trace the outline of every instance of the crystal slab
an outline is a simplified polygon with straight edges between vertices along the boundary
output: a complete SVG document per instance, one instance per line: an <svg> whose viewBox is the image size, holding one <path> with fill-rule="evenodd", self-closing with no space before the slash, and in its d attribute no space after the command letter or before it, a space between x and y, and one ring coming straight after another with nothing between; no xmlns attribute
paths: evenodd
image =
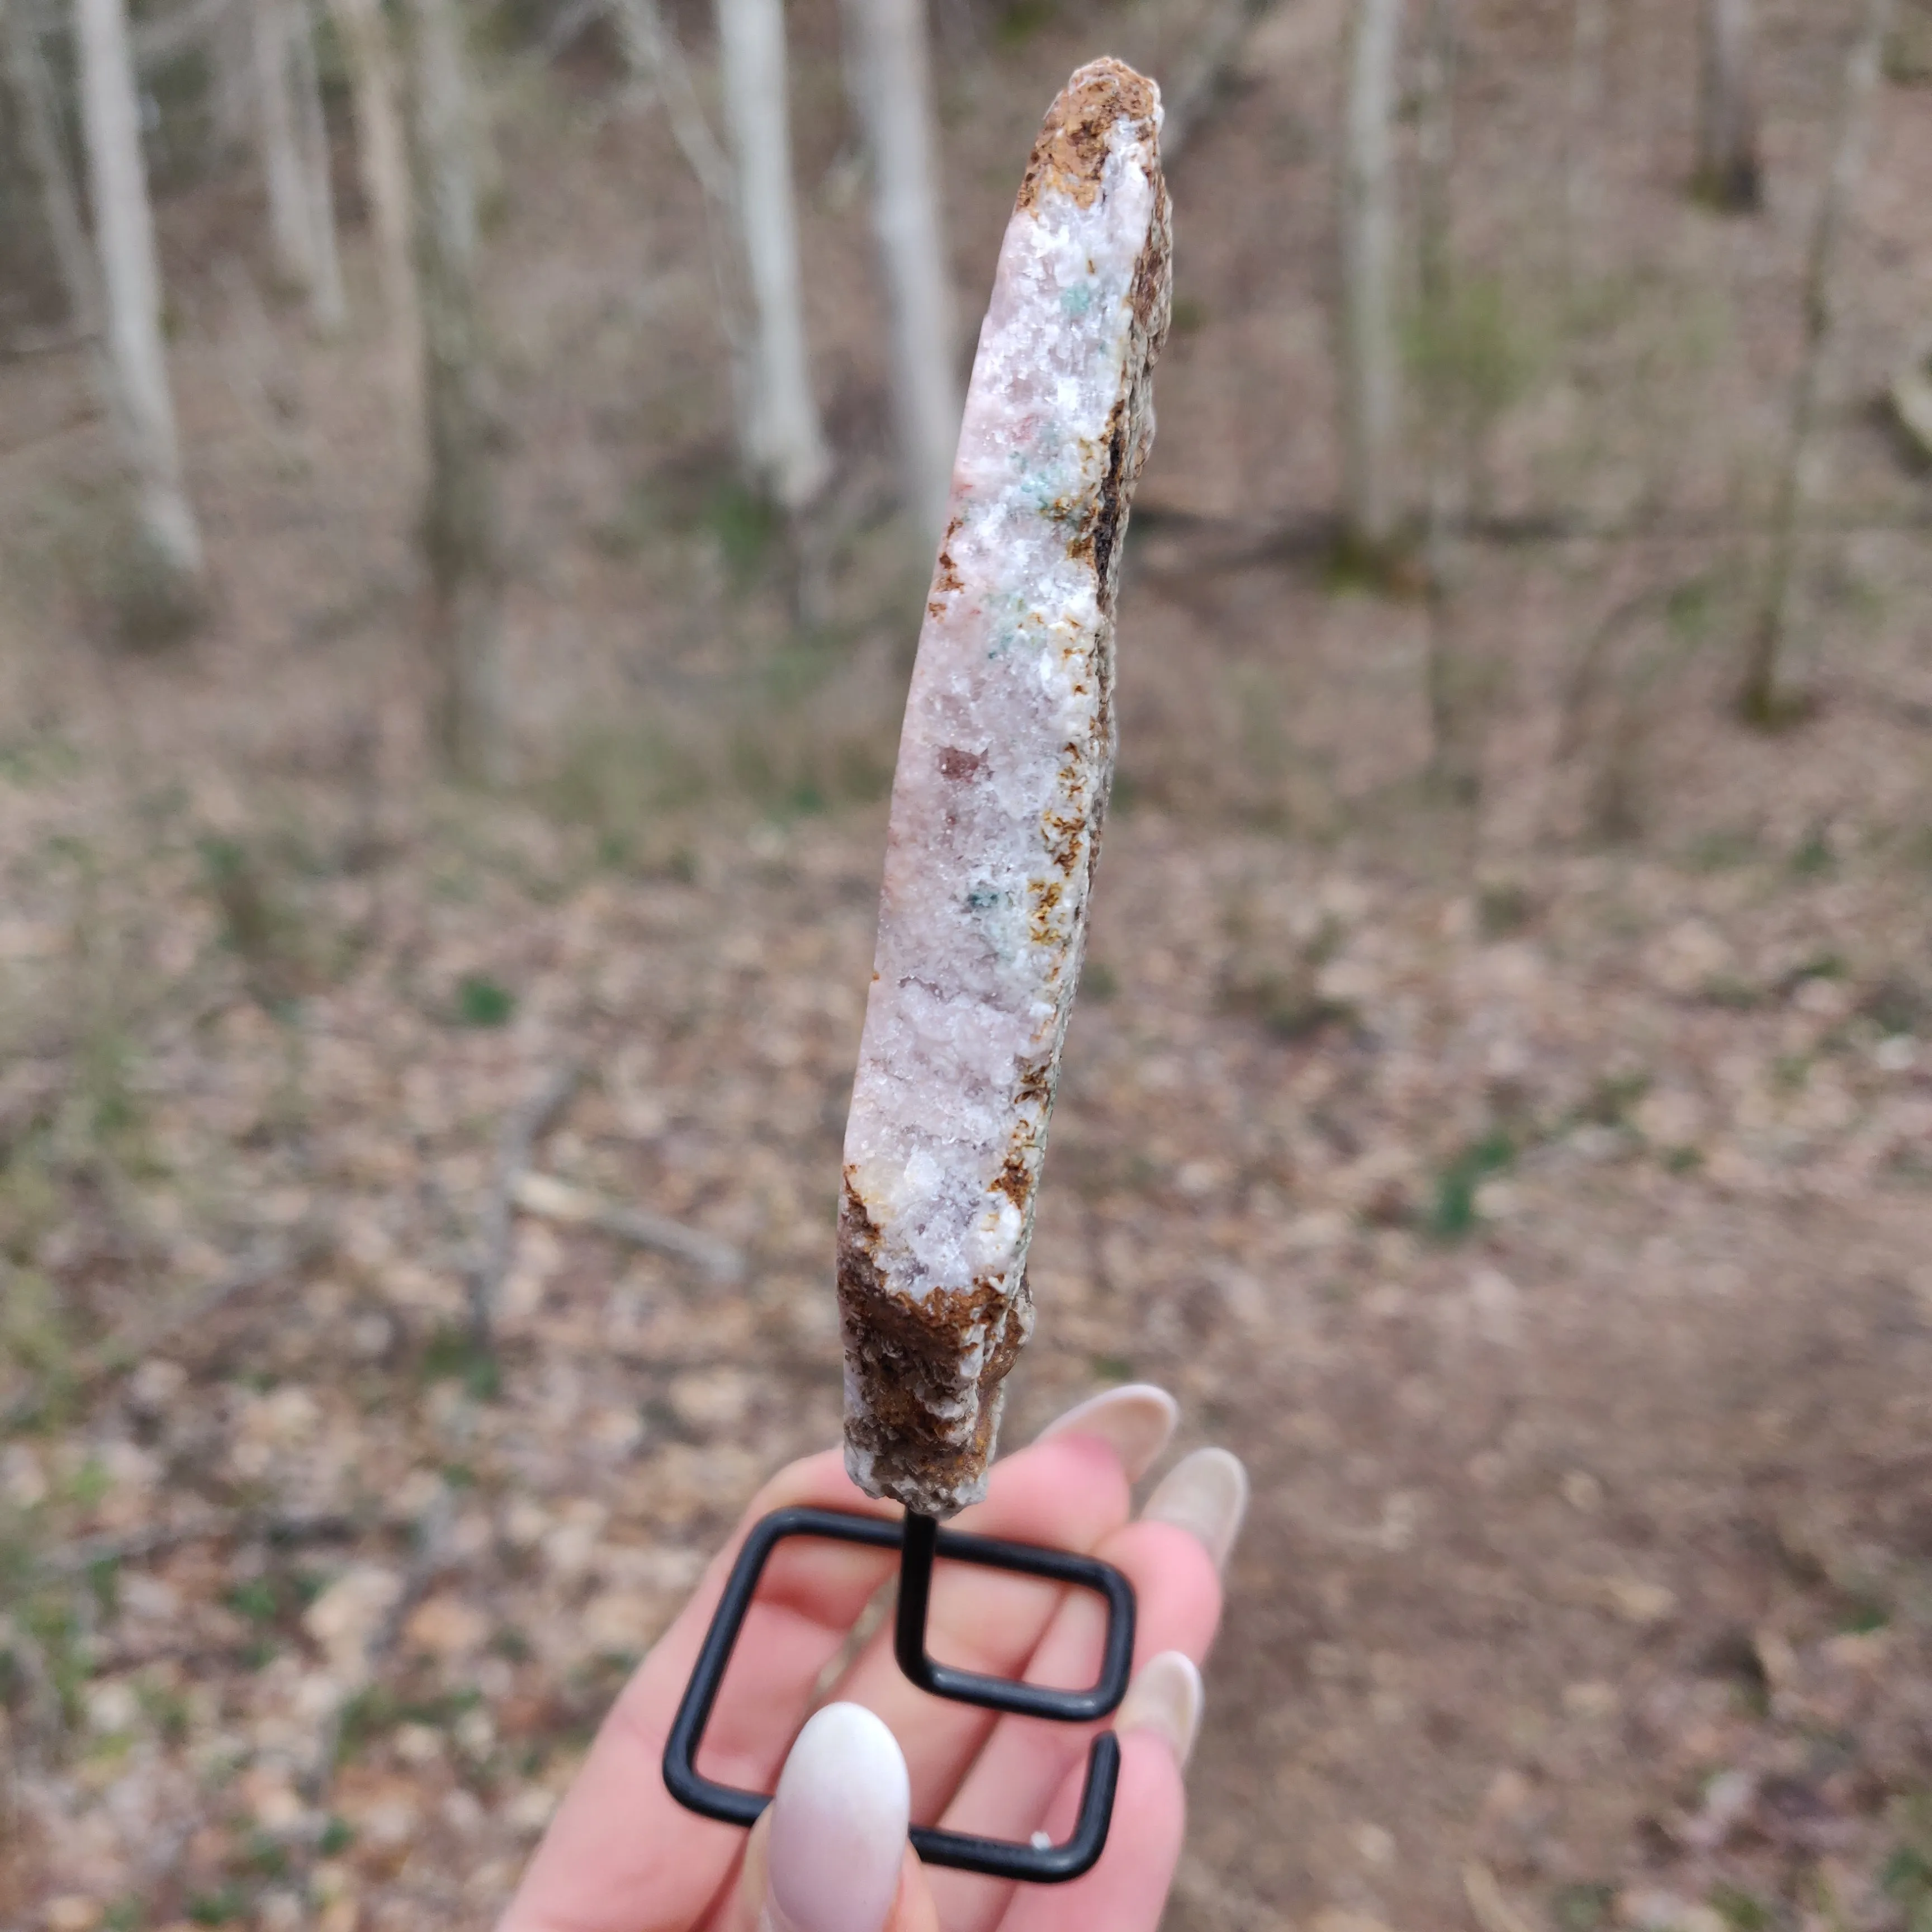
<svg viewBox="0 0 1932 1932"><path fill-rule="evenodd" d="M866 1492L943 1517L980 1497L998 1426L1001 1385L1032 1325L1025 1264L1060 1051L1076 988L1114 751L1114 606L1128 505L1154 433L1150 375L1168 325L1169 212L1157 152L1161 112L1155 85L1118 62L1101 59L1076 70L1045 118L1006 230L964 409L949 510L916 658L893 788L876 957L844 1147L836 1271L844 1355L847 1466Z"/></svg>

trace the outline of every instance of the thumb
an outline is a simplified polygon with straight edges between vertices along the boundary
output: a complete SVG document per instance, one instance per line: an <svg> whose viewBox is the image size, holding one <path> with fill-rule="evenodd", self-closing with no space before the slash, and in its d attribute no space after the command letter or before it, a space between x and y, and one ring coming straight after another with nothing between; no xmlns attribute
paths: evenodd
<svg viewBox="0 0 1932 1932"><path fill-rule="evenodd" d="M772 1802L753 1832L741 1880L736 1923L746 1932L936 1932L936 1918L922 1872L907 1843L910 1791L904 1758L890 1729L873 1712L842 1702L822 1708L805 1725L785 1762Z"/></svg>

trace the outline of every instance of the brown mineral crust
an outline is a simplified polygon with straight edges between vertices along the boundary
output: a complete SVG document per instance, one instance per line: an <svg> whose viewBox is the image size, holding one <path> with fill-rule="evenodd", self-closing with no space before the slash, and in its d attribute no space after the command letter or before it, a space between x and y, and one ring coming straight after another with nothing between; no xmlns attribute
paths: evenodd
<svg viewBox="0 0 1932 1932"><path fill-rule="evenodd" d="M928 614L937 616L944 614L944 598L964 588L951 550L952 542L961 527L962 520L956 514L949 522L938 554L934 574L927 607Z"/></svg>
<svg viewBox="0 0 1932 1932"><path fill-rule="evenodd" d="M1138 482L1152 446L1154 423L1152 398L1153 373L1168 332L1172 306L1172 245L1170 202L1157 164L1154 173L1155 209L1147 244L1138 260L1129 298L1133 336L1128 359L1128 386L1109 424L1109 459L1094 518L1092 538L1100 607L1110 618L1114 613L1120 554L1132 490Z"/></svg>
<svg viewBox="0 0 1932 1932"><path fill-rule="evenodd" d="M848 1418L848 1442L870 1455L874 1490L926 1514L945 1516L981 1496L1000 1412L1000 1384L1012 1366L1030 1327L1030 1294L1024 1279L1010 1297L992 1282L976 1281L967 1290L934 1291L922 1298L891 1291L878 1264L879 1230L848 1175L843 1187L837 1240L837 1288L847 1364L863 1386L864 1418ZM934 1412L963 1408L970 1385L975 1425L964 1441L949 1438ZM996 1337L978 1374L969 1381L959 1370L976 1334L990 1328Z"/></svg>
<svg viewBox="0 0 1932 1932"><path fill-rule="evenodd" d="M1051 188L1069 195L1082 207L1090 206L1098 194L1111 128L1122 119L1150 120L1158 99L1152 82L1118 60L1102 58L1078 70L1049 108L1032 151L1016 204L1017 211L1033 208L1043 188Z"/></svg>
<svg viewBox="0 0 1932 1932"><path fill-rule="evenodd" d="M1155 210L1146 244L1138 260L1128 298L1133 332L1127 358L1126 388L1110 414L1106 434L1107 463L1097 493L1082 510L1068 550L1070 557L1091 561L1096 572L1097 599L1102 613L1111 618L1114 609L1120 548L1131 493L1144 466L1153 439L1152 376L1168 332L1172 304L1172 238L1170 202L1157 162L1154 172ZM1028 206L1028 188L1023 187L1019 206ZM1076 94L1076 83L1070 83L1063 100ZM1118 63L1096 63L1118 68Z"/></svg>

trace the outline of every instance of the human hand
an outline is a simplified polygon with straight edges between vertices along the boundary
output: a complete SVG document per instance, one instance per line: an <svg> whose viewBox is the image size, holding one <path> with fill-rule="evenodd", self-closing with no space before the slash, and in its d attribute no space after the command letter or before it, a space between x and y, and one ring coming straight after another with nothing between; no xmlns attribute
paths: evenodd
<svg viewBox="0 0 1932 1932"><path fill-rule="evenodd" d="M1094 1555L1124 1570L1138 1593L1135 1679L1114 1720L1123 1756L1108 1847L1093 1871L1064 1886L1024 1887L921 1864L905 1842L908 1818L1022 1841L1042 1829L1057 1843L1072 1829L1094 1727L1030 1723L926 1697L898 1673L889 1624L854 1646L854 1624L896 1564L892 1552L797 1538L773 1553L708 1728L702 1760L708 1776L778 1794L750 1834L684 1811L663 1786L660 1764L669 1727L730 1570L750 1526L771 1510L798 1504L892 1517L896 1507L866 1498L848 1481L836 1450L789 1466L761 1490L686 1607L622 1691L538 1851L498 1932L1153 1932L1180 1850L1184 1808L1181 1772L1202 1709L1198 1664L1211 1641L1222 1604L1220 1574L1246 1504L1246 1476L1227 1451L1208 1449L1182 1460L1130 1521L1129 1487L1166 1447L1178 1412L1165 1392L1143 1385L1111 1391L1064 1414L1031 1447L993 1468L987 1500L958 1519L962 1529ZM963 1567L935 1588L929 1629L933 1654L970 1670L1059 1685L1092 1682L1104 1633L1105 1607L1090 1593Z"/></svg>

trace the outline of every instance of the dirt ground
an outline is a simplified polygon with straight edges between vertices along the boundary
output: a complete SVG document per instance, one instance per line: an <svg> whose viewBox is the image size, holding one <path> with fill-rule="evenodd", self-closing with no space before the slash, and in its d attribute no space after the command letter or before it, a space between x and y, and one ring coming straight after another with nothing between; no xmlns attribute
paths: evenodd
<svg viewBox="0 0 1932 1932"><path fill-rule="evenodd" d="M1724 706L1799 326L1798 273L1854 9L1766 8L1768 204L1727 222L1682 192L1693 111L1683 9L1635 0L1616 11L1593 130L1568 118L1568 10L1471 8L1461 86L1457 244L1470 286L1488 291L1474 502L1489 538L1462 545L1450 620L1486 694L1484 805L1472 824L1422 785L1426 612L1330 571L1329 174L1340 8L1281 0L1175 169L1177 332L1160 375L1160 440L1122 593L1123 774L1055 1121L1032 1279L1038 1333L1015 1377L1007 1438L1110 1381L1148 1378L1185 1406L1179 1448L1224 1442L1254 1477L1168 1924L1184 1932L1922 1931L1932 1924L1932 634L1924 494L1866 406L1932 304L1932 118L1922 88L1882 91L1844 275L1796 634L1818 710L1796 729L1754 736ZM53 354L0 363L0 1923L47 1928L484 1924L512 1884L602 1711L763 1474L838 1426L832 1214L884 828L880 794L922 584L892 500L863 184L845 146L834 8L793 13L814 368L841 456L831 609L820 632L793 634L782 550L734 489L696 190L660 116L619 110L609 51L593 34L551 65L496 57L490 296L514 560L511 596L526 781L493 799L424 782L413 732L408 469L378 381L374 286L361 231L350 237L357 320L345 340L304 339L298 316L260 291L260 222L245 169L181 181L160 209L184 430L218 587L190 646L130 656L107 638L106 457L75 364ZM1102 48L1161 71L1198 31L1168 2L942 8L950 212L963 302L976 304L1038 113L1064 73ZM743 1282L527 1214L515 1220L494 1360L467 1330L466 1279L485 1240L505 1122L574 1064L584 1077L534 1150L537 1168L671 1217L748 1258Z"/></svg>

